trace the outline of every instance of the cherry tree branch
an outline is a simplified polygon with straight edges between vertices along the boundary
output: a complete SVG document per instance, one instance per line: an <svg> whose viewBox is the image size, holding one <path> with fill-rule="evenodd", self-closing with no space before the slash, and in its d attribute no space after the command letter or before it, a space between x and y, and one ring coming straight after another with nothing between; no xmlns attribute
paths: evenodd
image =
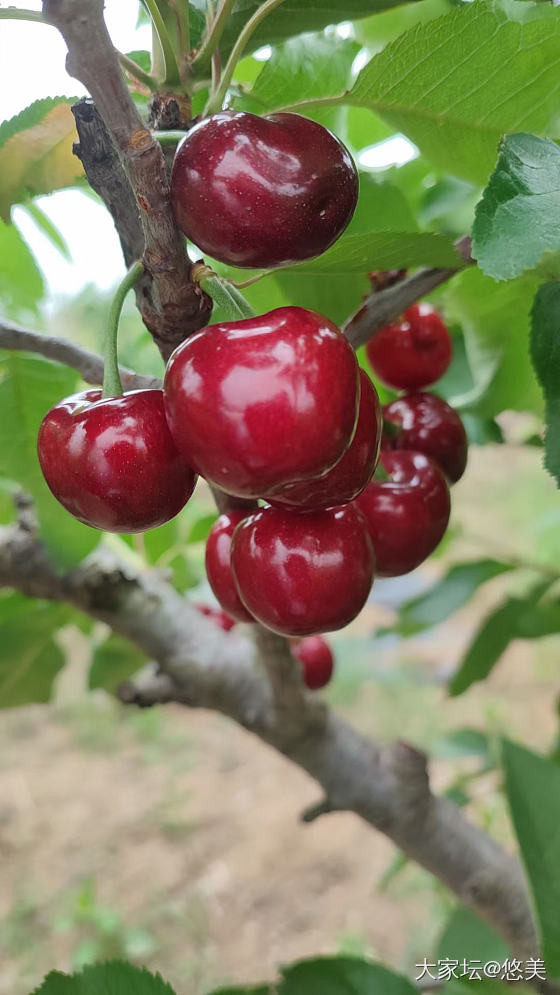
<svg viewBox="0 0 560 995"><path fill-rule="evenodd" d="M447 799L434 796L430 790L426 757L403 741L384 747L363 736L311 694L289 690L296 675L289 672L275 695L267 674L277 675L285 666L286 644L271 634L258 636L256 648L238 629L227 635L205 618L154 570L138 572L102 545L71 573L59 574L38 539L28 505L23 503L18 524L0 528L0 586L12 586L28 596L67 601L135 643L159 668L123 686L121 696L124 701L145 706L168 701L216 710L232 719L305 770L321 787L325 798L306 818L329 811L352 811L394 841L406 855L430 871L504 936L515 955L523 959L538 955L538 942L524 877L519 863L485 832L468 821L459 808Z"/></svg>
<svg viewBox="0 0 560 995"><path fill-rule="evenodd" d="M170 204L168 180L163 154L159 145L140 118L122 75L118 54L111 42L103 17L103 0L43 0L43 14L62 34L68 49L66 65L69 73L83 83L91 95L117 150L136 202L143 236L143 263L151 279L151 292L141 303L142 316L165 358L191 332L207 323L211 306L210 300L190 278L190 267L184 240L175 224Z"/></svg>
<svg viewBox="0 0 560 995"><path fill-rule="evenodd" d="M69 340L34 332L5 319L0 319L0 348L9 350L31 352L65 364L80 373L86 383L94 385L102 385L104 365L103 359L98 355L77 345ZM138 374L124 366L118 367L125 390L131 390L161 387L161 381L156 377Z"/></svg>

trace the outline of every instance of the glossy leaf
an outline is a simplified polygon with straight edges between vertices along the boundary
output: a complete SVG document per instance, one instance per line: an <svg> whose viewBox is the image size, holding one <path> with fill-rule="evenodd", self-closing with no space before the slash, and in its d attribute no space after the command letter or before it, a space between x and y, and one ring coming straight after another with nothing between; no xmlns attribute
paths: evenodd
<svg viewBox="0 0 560 995"><path fill-rule="evenodd" d="M419 266L423 265L460 268L462 264L454 249L453 242L445 236L433 233L382 231L378 229L361 233L344 235L328 250L318 257L293 267L286 267L286 271L301 276L312 274L330 275L359 273L364 274L374 269L387 269Z"/></svg>
<svg viewBox="0 0 560 995"><path fill-rule="evenodd" d="M350 81L350 71L354 60L361 47L353 40L320 34L295 38L274 49L270 59L265 63L251 90L251 98L259 104L261 112L307 99L338 94L346 88Z"/></svg>
<svg viewBox="0 0 560 995"><path fill-rule="evenodd" d="M75 122L70 108L73 101L66 97L40 99L0 127L0 216L5 220L9 220L11 206L40 194L45 194L73 184L84 174L81 162L72 152L72 146L76 136Z"/></svg>
<svg viewBox="0 0 560 995"><path fill-rule="evenodd" d="M465 179L484 183L494 164L498 143L503 133L522 130L544 134L554 119L558 101L558 65L560 58L560 20L556 11L544 4L503 5L477 0L471 4L464 4L441 17L416 26L403 34L372 59L359 75L348 98L352 103L370 107L396 129L405 133L436 166ZM514 8L525 7L523 16Z"/></svg>
<svg viewBox="0 0 560 995"><path fill-rule="evenodd" d="M553 282L540 287L535 297L531 315L531 354L533 365L544 394L546 411L545 466L560 487L560 282Z"/></svg>
<svg viewBox="0 0 560 995"><path fill-rule="evenodd" d="M560 769L558 765L511 742L505 741L503 756L506 778L506 792L515 829L529 881L540 926L543 952L548 977L559 979L560 975L560 878L558 871L560 864Z"/></svg>

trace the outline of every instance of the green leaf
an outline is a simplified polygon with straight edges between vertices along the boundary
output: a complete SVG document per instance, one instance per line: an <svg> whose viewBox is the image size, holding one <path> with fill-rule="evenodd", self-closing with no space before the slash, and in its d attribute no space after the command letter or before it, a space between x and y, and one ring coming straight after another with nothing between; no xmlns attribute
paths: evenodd
<svg viewBox="0 0 560 995"><path fill-rule="evenodd" d="M104 642L95 648L89 674L88 685L91 690L102 688L111 693L115 693L119 685L130 677L146 664L146 657L129 641L115 634L110 634Z"/></svg>
<svg viewBox="0 0 560 995"><path fill-rule="evenodd" d="M58 250L65 260L71 262L71 255L67 244L60 231L44 211L40 208L36 202L30 202L25 205L26 211L31 217L39 229L48 239L54 247Z"/></svg>
<svg viewBox="0 0 560 995"><path fill-rule="evenodd" d="M378 964L351 957L324 957L300 962L282 970L282 981L277 987L277 995L322 995L362 995L366 992L370 995L415 995L416 989L407 979Z"/></svg>
<svg viewBox="0 0 560 995"><path fill-rule="evenodd" d="M425 593L404 603L400 609L396 630L402 635L409 635L442 623L467 603L481 585L499 575L512 569L512 566L493 560L481 560L456 565L450 568L449 572L429 590Z"/></svg>
<svg viewBox="0 0 560 995"><path fill-rule="evenodd" d="M560 768L555 763L534 754L511 742L505 741L503 755L506 778L506 791L513 821L534 900L541 933L543 953L549 977L560 978L560 879L558 871L560 864Z"/></svg>
<svg viewBox="0 0 560 995"><path fill-rule="evenodd" d="M15 117L0 125L0 216L7 221L13 204L25 201L30 197L51 192L74 184L83 174L82 162L72 153L72 146L76 136L75 122L70 108L76 98L56 97L36 101Z"/></svg>
<svg viewBox="0 0 560 995"><path fill-rule="evenodd" d="M520 602L516 599L508 599L484 620L465 654L458 670L449 682L449 693L453 696L460 695L474 683L486 678L509 644L516 635L517 618L520 611Z"/></svg>
<svg viewBox="0 0 560 995"><path fill-rule="evenodd" d="M454 267L459 268L464 265L455 251L452 240L443 235L432 233L383 231L377 229L361 233L343 235L333 246L320 256L296 266L286 267L285 272L300 276L311 274L340 275L359 273L365 274L374 269L387 269L420 266Z"/></svg>
<svg viewBox="0 0 560 995"><path fill-rule="evenodd" d="M370 173L359 171L359 196L356 209L345 235L370 233L374 230L386 233L387 231L417 233L418 226L411 207L402 191L389 181L379 179Z"/></svg>
<svg viewBox="0 0 560 995"><path fill-rule="evenodd" d="M484 964L490 961L497 961L502 963L511 955L508 946L496 932L470 909L459 905L452 914L446 924L439 940L436 955L436 960L447 958L461 962L475 960Z"/></svg>
<svg viewBox="0 0 560 995"><path fill-rule="evenodd" d="M459 758L475 756L488 761L490 756L490 745L488 736L476 729L468 728L462 728L451 731L434 745L432 753L439 758Z"/></svg>
<svg viewBox="0 0 560 995"><path fill-rule="evenodd" d="M435 165L462 178L484 183L494 164L498 143L503 133L524 130L545 134L556 116L558 99L558 64L560 60L560 18L550 5L526 4L525 19L517 17L514 6L475 0L429 22L415 26L392 42L366 65L359 75L347 99L376 112L397 130L404 132Z"/></svg>
<svg viewBox="0 0 560 995"><path fill-rule="evenodd" d="M544 393L546 410L545 463L546 468L560 487L560 282L553 282L540 287L536 294L531 314L531 354L533 366Z"/></svg>
<svg viewBox="0 0 560 995"><path fill-rule="evenodd" d="M0 628L3 636L0 642L0 709L32 703L43 703L50 700L54 679L65 663L65 656L52 638L68 614L65 606L27 599L17 594L9 594L0 597Z"/></svg>
<svg viewBox="0 0 560 995"><path fill-rule="evenodd" d="M307 99L337 94L343 91L349 83L352 64L361 47L354 40L321 34L295 38L274 49L271 57L264 65L249 95L265 110Z"/></svg>
<svg viewBox="0 0 560 995"><path fill-rule="evenodd" d="M206 541L210 531L218 516L214 512L200 517L193 525L188 535L187 543L194 543Z"/></svg>
<svg viewBox="0 0 560 995"><path fill-rule="evenodd" d="M560 150L555 143L527 134L517 134L504 137L497 164L477 208L473 230L472 254L483 271L497 280L509 280L538 265L546 254L560 252L560 234L556 220L560 207ZM547 260L549 267L555 261Z"/></svg>
<svg viewBox="0 0 560 995"><path fill-rule="evenodd" d="M221 988L213 991L208 995L275 995L274 991L270 986L264 985L253 987L235 987Z"/></svg>
<svg viewBox="0 0 560 995"><path fill-rule="evenodd" d="M538 283L536 276L525 275L507 283L497 284L477 268L472 267L454 277L444 295L446 317L461 324L464 333L466 350L475 385L470 393L451 399L454 405L473 406L481 417L493 418L504 410L529 411L542 414L542 393L527 357L529 345L530 313Z"/></svg>
<svg viewBox="0 0 560 995"><path fill-rule="evenodd" d="M9 225L0 220L0 257L2 261L0 268L0 300L9 313L15 315L37 312L37 305L44 295L45 289L43 278L34 257L16 226L12 224Z"/></svg>
<svg viewBox="0 0 560 995"><path fill-rule="evenodd" d="M33 496L40 523L42 538L49 552L60 566L67 568L73 566L86 556L99 542L101 533L77 522L52 496L43 478L37 456L37 433L43 417L53 405L76 389L77 375L66 367L38 357L15 353L4 353L0 360L0 449L2 455L2 471L5 476L15 481Z"/></svg>
<svg viewBox="0 0 560 995"><path fill-rule="evenodd" d="M121 961L114 961L87 966L78 974L68 976L56 971L49 974L41 986L32 995L175 995L171 986L164 982L159 974L152 974L145 969Z"/></svg>

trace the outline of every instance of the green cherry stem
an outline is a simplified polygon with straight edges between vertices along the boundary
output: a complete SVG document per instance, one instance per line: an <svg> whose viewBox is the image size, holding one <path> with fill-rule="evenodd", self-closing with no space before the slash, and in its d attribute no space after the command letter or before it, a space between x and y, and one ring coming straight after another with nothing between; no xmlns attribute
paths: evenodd
<svg viewBox="0 0 560 995"><path fill-rule="evenodd" d="M176 145L184 138L187 133L186 131L176 130L164 130L160 131L155 131L152 133L154 138L163 146Z"/></svg>
<svg viewBox="0 0 560 995"><path fill-rule="evenodd" d="M106 398L123 394L122 383L120 377L118 363L117 338L119 321L123 305L128 292L136 283L143 271L144 267L142 261L136 261L131 266L123 278L117 289L112 302L109 314L104 347L104 371L102 397Z"/></svg>
<svg viewBox="0 0 560 995"><path fill-rule="evenodd" d="M256 313L244 296L232 283L221 278L208 266L201 261L194 264L191 271L191 278L200 285L205 292L212 298L215 304L223 310L226 320L231 321L237 321L247 318L255 317Z"/></svg>
<svg viewBox="0 0 560 995"><path fill-rule="evenodd" d="M218 47L228 18L234 5L235 0L221 0L220 6L205 38L193 62L193 66L204 65L210 61L211 57Z"/></svg>
<svg viewBox="0 0 560 995"><path fill-rule="evenodd" d="M164 82L170 86L178 86L180 82L180 75L172 43L163 18L157 4L156 0L145 0L145 4L150 15L154 29L157 35L163 56L164 64L165 78Z"/></svg>
<svg viewBox="0 0 560 995"><path fill-rule="evenodd" d="M238 37L225 67L219 85L214 94L210 96L204 111L204 117L215 113L221 109L237 64L243 53L250 39L259 25L275 8L285 0L266 0L255 12L245 25Z"/></svg>
<svg viewBox="0 0 560 995"><path fill-rule="evenodd" d="M50 24L50 22L45 18L41 12L32 10L23 9L12 7L0 8L0 19L13 19L45 24Z"/></svg>
<svg viewBox="0 0 560 995"><path fill-rule="evenodd" d="M153 92L157 86L157 80L150 74L141 69L136 62L124 53L118 52L118 57L122 67L132 76L147 87Z"/></svg>

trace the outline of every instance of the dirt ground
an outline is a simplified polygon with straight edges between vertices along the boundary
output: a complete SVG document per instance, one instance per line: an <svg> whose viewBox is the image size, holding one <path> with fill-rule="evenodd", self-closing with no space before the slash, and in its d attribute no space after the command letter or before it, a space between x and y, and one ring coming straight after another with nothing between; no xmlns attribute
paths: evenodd
<svg viewBox="0 0 560 995"><path fill-rule="evenodd" d="M219 983L273 978L277 964L313 954L339 951L368 953L411 974L416 961L431 953L452 900L425 872L409 866L383 887L383 878L396 855L393 845L349 814L334 814L303 827L297 817L320 793L308 777L222 717L173 707L140 713L124 710L101 694L84 698L79 691L83 675L78 661L71 676L65 675L55 706L26 708L2 714L0 724L0 995L27 995L52 967L67 970L89 959L123 955L160 971L181 995L204 995ZM400 585L379 585L367 610L347 637L337 642L338 676L328 696L357 726L383 740L401 736L432 751L432 782L440 791L473 767L473 760L444 758L440 744L447 731L464 725L514 737L543 749L555 735L554 700L558 690L558 638L512 645L486 685L473 687L463 698L448 700L443 685L483 615L513 579L498 578L477 595L470 606L428 635L402 643L374 637L375 629L391 620L393 604L442 572L443 561L437 560ZM549 541L519 530L529 499L543 517L551 499L535 455L500 449L474 454L468 477L455 491L456 536L446 558L500 555L504 547L519 557L546 555ZM512 846L504 805L491 775L475 782L468 814ZM482 485L488 502L479 504Z"/></svg>

